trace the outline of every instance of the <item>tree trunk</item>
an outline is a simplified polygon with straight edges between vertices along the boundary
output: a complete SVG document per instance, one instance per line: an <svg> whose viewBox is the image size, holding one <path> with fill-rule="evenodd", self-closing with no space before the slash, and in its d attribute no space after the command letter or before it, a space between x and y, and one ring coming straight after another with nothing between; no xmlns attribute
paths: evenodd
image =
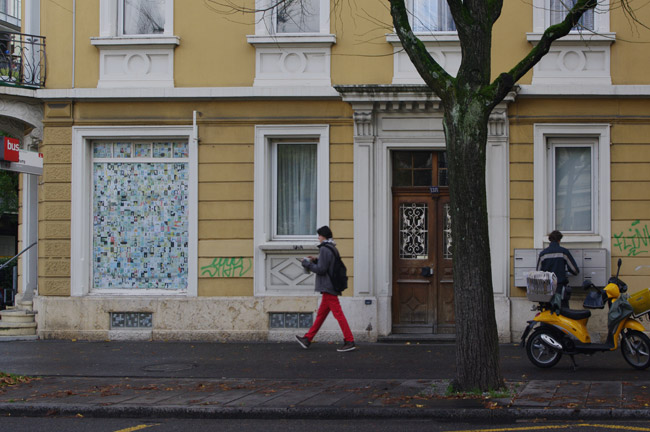
<svg viewBox="0 0 650 432"><path fill-rule="evenodd" d="M484 103L470 97L446 103L444 116L450 179L453 266L456 324L456 378L453 386L456 391L487 390L501 388L503 384L499 363L498 335L494 307L489 240L485 173L486 161L487 132L489 113Z"/></svg>

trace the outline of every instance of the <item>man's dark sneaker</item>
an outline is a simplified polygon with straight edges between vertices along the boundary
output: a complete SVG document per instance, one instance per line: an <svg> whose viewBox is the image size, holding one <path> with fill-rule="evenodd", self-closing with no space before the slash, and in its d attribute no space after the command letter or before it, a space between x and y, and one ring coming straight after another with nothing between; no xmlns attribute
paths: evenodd
<svg viewBox="0 0 650 432"><path fill-rule="evenodd" d="M296 339L303 349L308 349L311 343L309 339L305 337L303 337L296 335Z"/></svg>
<svg viewBox="0 0 650 432"><path fill-rule="evenodd" d="M356 349L356 347L355 342L351 341L352 342L346 341L344 343L341 347L336 350L339 352L346 352L351 351Z"/></svg>

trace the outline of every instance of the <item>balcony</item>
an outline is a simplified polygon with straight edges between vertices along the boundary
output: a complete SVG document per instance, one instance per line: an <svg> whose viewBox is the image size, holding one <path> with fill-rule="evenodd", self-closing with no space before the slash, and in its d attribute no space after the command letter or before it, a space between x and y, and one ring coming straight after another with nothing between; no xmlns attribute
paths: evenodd
<svg viewBox="0 0 650 432"><path fill-rule="evenodd" d="M18 33L6 32L0 32L0 85L19 87L36 88L41 88L45 86L46 66L45 37Z"/></svg>

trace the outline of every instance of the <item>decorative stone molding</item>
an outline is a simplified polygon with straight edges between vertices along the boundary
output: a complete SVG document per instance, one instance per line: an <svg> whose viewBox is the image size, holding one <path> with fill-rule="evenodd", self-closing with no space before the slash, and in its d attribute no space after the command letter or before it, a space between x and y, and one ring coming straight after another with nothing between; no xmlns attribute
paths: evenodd
<svg viewBox="0 0 650 432"><path fill-rule="evenodd" d="M43 115L43 105L39 102L33 102L33 100L23 100L11 97L3 97L0 101L0 125L7 132L21 138L29 135L29 139L22 139L23 148L30 149L35 145L39 145L42 140L43 134L43 127L42 123Z"/></svg>
<svg viewBox="0 0 650 432"><path fill-rule="evenodd" d="M572 34L554 42L549 51L534 68L532 84L569 84L573 83L611 85L610 58L611 45L615 39L615 32L597 35L591 34L586 35ZM542 34L528 33L528 41L535 45L539 42Z"/></svg>
<svg viewBox="0 0 650 432"><path fill-rule="evenodd" d="M460 43L456 32L441 32L433 35L419 35L420 40L422 41L431 55L450 75L454 76L457 74L462 58ZM423 81L407 54L404 50L397 35L390 33L387 37L387 41L393 46L394 58L393 84L422 84Z"/></svg>
<svg viewBox="0 0 650 432"><path fill-rule="evenodd" d="M100 75L97 88L152 87L174 87L173 67L174 55L174 48L180 43L177 37L170 38L159 38L137 39L138 44L132 43L135 39L97 38L92 38L91 43L99 48L100 54Z"/></svg>
<svg viewBox="0 0 650 432"><path fill-rule="evenodd" d="M248 42L256 48L256 74L253 86L331 86L330 72L331 68L331 45L337 41L335 35L293 36L256 36L248 36Z"/></svg>

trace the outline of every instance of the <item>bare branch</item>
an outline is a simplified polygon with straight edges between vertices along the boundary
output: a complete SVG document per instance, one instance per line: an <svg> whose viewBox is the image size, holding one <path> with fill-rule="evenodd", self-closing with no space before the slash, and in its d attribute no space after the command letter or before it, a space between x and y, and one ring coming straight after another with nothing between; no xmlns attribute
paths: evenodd
<svg viewBox="0 0 650 432"><path fill-rule="evenodd" d="M429 53L422 42L413 32L409 21L408 14L404 0L389 0L391 7L391 14L393 18L393 23L398 36L406 52L419 73L429 87L442 99L446 99L455 79L445 71L443 67L438 64Z"/></svg>

